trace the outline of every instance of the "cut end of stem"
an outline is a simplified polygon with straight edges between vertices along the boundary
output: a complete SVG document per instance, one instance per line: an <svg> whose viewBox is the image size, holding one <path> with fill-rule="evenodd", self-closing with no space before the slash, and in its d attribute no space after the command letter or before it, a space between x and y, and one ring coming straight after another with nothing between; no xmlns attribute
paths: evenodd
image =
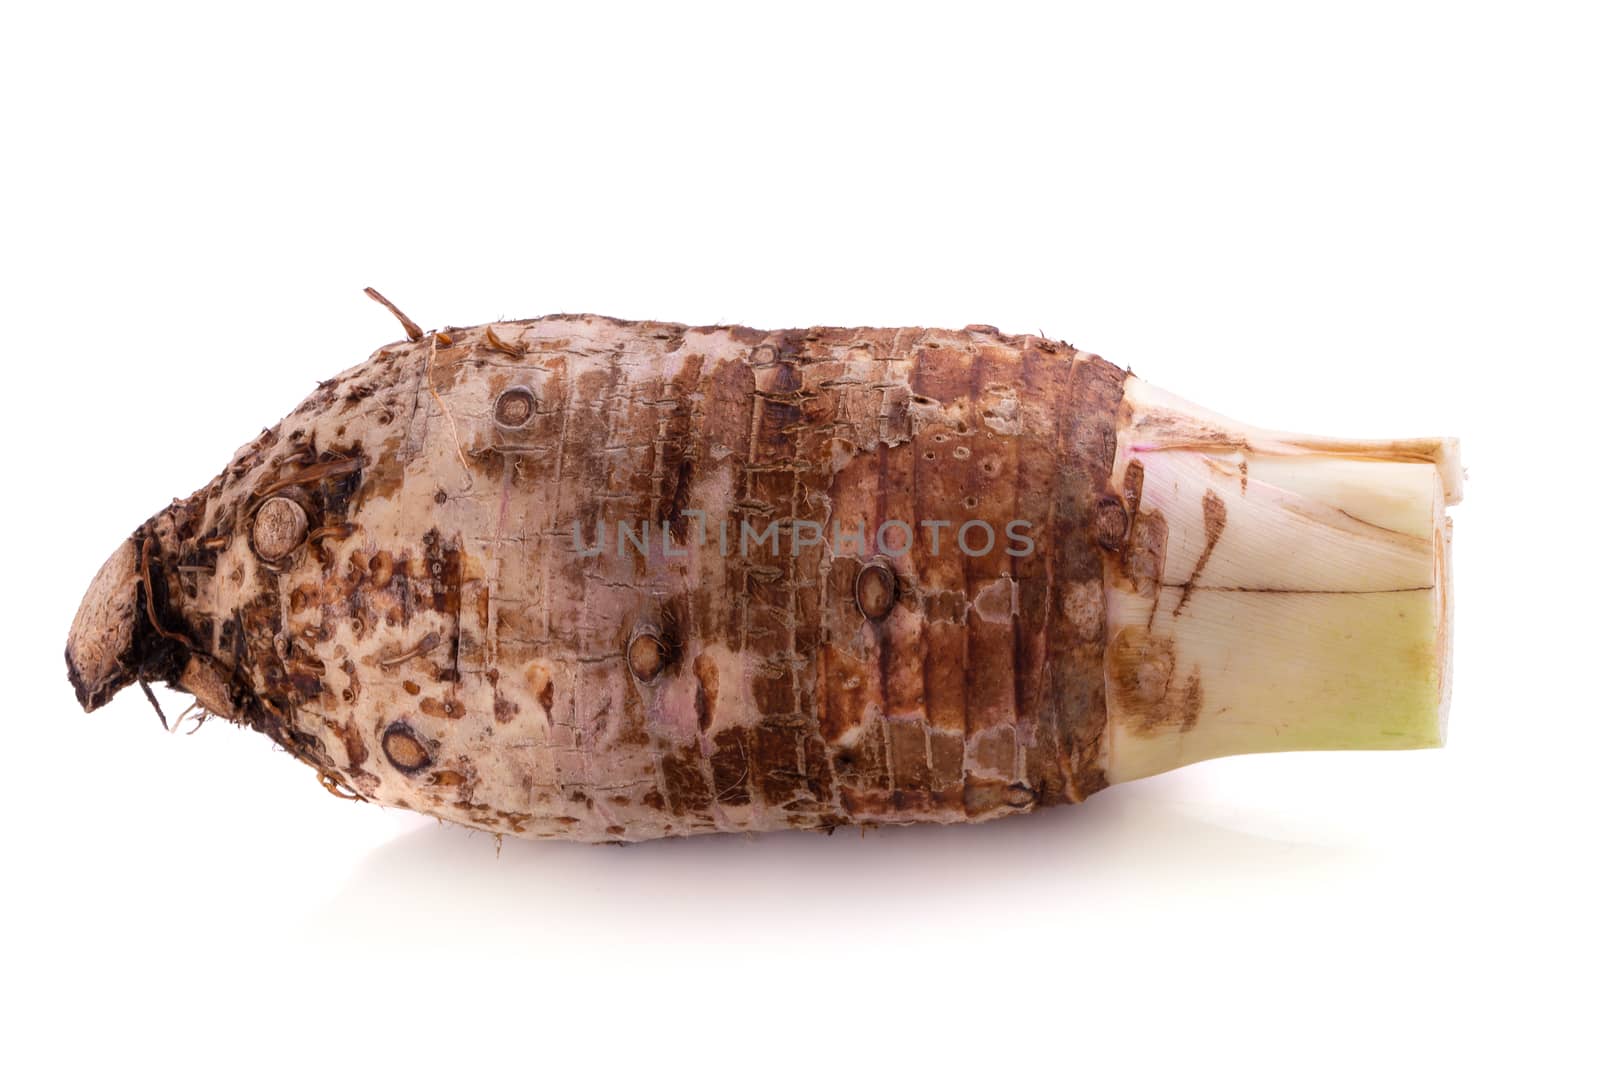
<svg viewBox="0 0 1600 1067"><path fill-rule="evenodd" d="M1141 383L1130 382L1115 472L1125 486L1136 485L1127 550L1107 565L1108 780L1125 781L1222 755L1289 750L1423 748L1444 743L1450 680L1450 525L1445 508L1461 498L1459 451L1454 439L1371 441L1302 437L1259 430L1212 415Z"/></svg>

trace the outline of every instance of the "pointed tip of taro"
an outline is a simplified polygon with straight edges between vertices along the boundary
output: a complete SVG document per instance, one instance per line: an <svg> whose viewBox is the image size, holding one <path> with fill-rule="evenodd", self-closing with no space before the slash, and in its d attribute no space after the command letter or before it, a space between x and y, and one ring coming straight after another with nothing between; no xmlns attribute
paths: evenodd
<svg viewBox="0 0 1600 1067"><path fill-rule="evenodd" d="M92 711L106 704L117 691L136 680L137 674L131 662L139 626L139 581L137 556L134 539L126 539L106 561L91 583L77 611L68 636L65 652L69 680L84 711Z"/></svg>

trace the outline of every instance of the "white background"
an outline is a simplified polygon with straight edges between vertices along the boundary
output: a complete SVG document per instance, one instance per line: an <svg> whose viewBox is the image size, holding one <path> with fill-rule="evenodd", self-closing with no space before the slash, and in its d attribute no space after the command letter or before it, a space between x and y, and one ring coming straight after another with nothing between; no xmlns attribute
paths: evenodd
<svg viewBox="0 0 1600 1067"><path fill-rule="evenodd" d="M535 12L462 6L35 4L4 14L0 264L6 376L4 861L0 1014L8 1059L379 1063L397 1052L436 1063L1036 1063L1573 1060L1594 1056L1596 924L1595 382L1597 282L1597 32L1580 4L1085 5L1077 9L800 4L681 10L667 4ZM1116 788L1082 806L984 827L695 840L622 848L508 842L333 798L263 738L214 722L192 737L165 735L135 689L90 718L75 708L60 653L78 597L104 557L144 517L208 480L240 444L333 374L401 334L362 286L375 284L427 328L564 311L766 326L990 324L1075 342L1191 399L1252 422L1347 436L1458 434L1470 475L1456 510L1457 662L1450 745L1440 752L1239 757Z"/></svg>

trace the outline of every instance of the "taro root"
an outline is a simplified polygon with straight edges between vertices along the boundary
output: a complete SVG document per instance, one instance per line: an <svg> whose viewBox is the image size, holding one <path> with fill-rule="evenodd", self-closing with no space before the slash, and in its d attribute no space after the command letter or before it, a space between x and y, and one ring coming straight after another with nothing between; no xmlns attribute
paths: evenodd
<svg viewBox="0 0 1600 1067"><path fill-rule="evenodd" d="M1449 674L1448 505L1459 499L1460 469L1451 439L1356 442L1263 431L1200 410L1063 343L988 328L757 330L563 315L426 334L402 317L409 337L325 383L281 423L244 446L209 485L157 513L117 546L86 594L66 646L71 682L88 711L130 683L166 682L212 714L258 729L314 769L331 790L501 833L610 842L705 832L981 820L1085 798L1107 785L1223 754L1287 749L1420 747L1441 744Z"/></svg>

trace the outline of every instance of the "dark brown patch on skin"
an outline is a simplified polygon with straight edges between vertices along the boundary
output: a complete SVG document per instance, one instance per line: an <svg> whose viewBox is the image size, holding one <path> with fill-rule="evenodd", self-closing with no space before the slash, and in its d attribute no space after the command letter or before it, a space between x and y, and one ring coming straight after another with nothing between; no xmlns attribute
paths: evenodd
<svg viewBox="0 0 1600 1067"><path fill-rule="evenodd" d="M1121 701L1137 707L1159 706L1166 697L1174 664L1173 645L1171 639L1152 636L1147 631L1124 628L1117 633L1109 649L1109 668L1116 692Z"/></svg>
<svg viewBox="0 0 1600 1067"><path fill-rule="evenodd" d="M289 671L286 675L287 681L301 701L309 701L319 695L322 691L321 681L315 674L304 671Z"/></svg>
<svg viewBox="0 0 1600 1067"><path fill-rule="evenodd" d="M1108 490L1116 448L1115 414L1121 402L1124 372L1095 357L1080 357L1072 362L1065 408L1058 423L1054 460L1060 471L1050 529L1043 532L1045 551L1050 552L1053 581L1081 588L1098 588L1103 580L1104 558L1094 532L1094 508ZM1039 794L1039 804L1080 799L1105 785L1101 748L1107 722L1104 674L1105 636L1098 624L1090 621L1088 631L1080 630L1078 620L1062 612L1048 616L1047 629L1050 699L1055 712L1052 731L1044 733L1025 753L1025 782Z"/></svg>
<svg viewBox="0 0 1600 1067"><path fill-rule="evenodd" d="M1139 513L1133 524L1125 554L1124 573L1141 596L1152 597L1163 580L1168 529L1164 515L1158 511Z"/></svg>
<svg viewBox="0 0 1600 1067"><path fill-rule="evenodd" d="M319 524L322 532L344 527L351 501L361 487L369 462L358 442L349 448L347 455L332 451L320 452L318 465L328 472L317 480L314 487L320 506Z"/></svg>
<svg viewBox="0 0 1600 1067"><path fill-rule="evenodd" d="M368 752L357 724L353 719L340 723L330 721L329 728L342 742L346 750L348 758L347 769L353 773L359 771L368 756Z"/></svg>
<svg viewBox="0 0 1600 1067"><path fill-rule="evenodd" d="M782 805L793 799L802 789L806 780L803 768L804 732L801 727L777 723L762 723L754 729L753 745L750 754L752 775L765 801L773 805Z"/></svg>
<svg viewBox="0 0 1600 1067"><path fill-rule="evenodd" d="M431 764L432 757L427 745L403 722L395 722L386 729L382 737L382 748L389 762L397 769L408 775L417 773Z"/></svg>
<svg viewBox="0 0 1600 1067"><path fill-rule="evenodd" d="M896 579L893 571L885 562L874 561L861 569L855 581L854 592L856 605L865 617L875 622L886 618L894 606L896 594Z"/></svg>
<svg viewBox="0 0 1600 1067"><path fill-rule="evenodd" d="M1107 671L1111 681L1119 714L1137 731L1148 734L1193 728L1204 698L1198 671L1193 671L1181 685L1174 685L1175 657L1172 639L1153 635L1141 628L1127 626L1116 634L1107 650Z"/></svg>
<svg viewBox="0 0 1600 1067"><path fill-rule="evenodd" d="M392 580L395 573L395 562L391 553L385 550L381 550L373 555L368 565L369 582L373 588L380 589L387 587Z"/></svg>
<svg viewBox="0 0 1600 1067"><path fill-rule="evenodd" d="M702 395L697 412L698 446L705 455L725 450L733 456L748 455L749 440L755 384L754 371L745 361L719 363L700 383Z"/></svg>
<svg viewBox="0 0 1600 1067"><path fill-rule="evenodd" d="M928 758L927 728L921 720L895 719L887 722L891 766L893 770L893 784L899 790L926 791L932 787L932 771Z"/></svg>
<svg viewBox="0 0 1600 1067"><path fill-rule="evenodd" d="M676 465L671 477L664 483L666 506L661 520L678 543L685 543L689 528L689 521L684 512L689 508L693 478L693 461L685 455Z"/></svg>
<svg viewBox="0 0 1600 1067"><path fill-rule="evenodd" d="M524 677L530 690L536 694L543 712L547 724L551 724L555 693L554 688L554 680L548 668L542 663L536 662L528 665L524 672Z"/></svg>
<svg viewBox="0 0 1600 1067"><path fill-rule="evenodd" d="M423 714L436 718L459 719L464 717L466 711L465 706L454 700L441 700L431 697L425 697L420 701L419 709Z"/></svg>
<svg viewBox="0 0 1600 1067"><path fill-rule="evenodd" d="M1226 524L1226 504L1213 490L1207 489L1202 502L1204 528L1206 540L1202 551L1189 578L1184 584L1178 603L1174 606L1173 617L1177 616L1189 600L1205 566L1210 558Z"/></svg>
<svg viewBox="0 0 1600 1067"><path fill-rule="evenodd" d="M503 724L513 721L520 713L521 709L519 705L503 696L497 694L494 701L494 715L497 722Z"/></svg>
<svg viewBox="0 0 1600 1067"><path fill-rule="evenodd" d="M661 761L662 779L665 785L667 804L674 815L681 816L702 811L710 807L712 796L711 786L702 771L702 762L697 751L692 748L662 756Z"/></svg>
<svg viewBox="0 0 1600 1067"><path fill-rule="evenodd" d="M720 731L713 739L714 746L710 760L716 803L725 806L742 806L752 802L749 786L750 752L753 742L750 732L747 728L739 727Z"/></svg>
<svg viewBox="0 0 1600 1067"><path fill-rule="evenodd" d="M804 757L806 776L805 789L818 805L831 806L837 801L833 769L826 746L819 736L813 731L806 736Z"/></svg>

